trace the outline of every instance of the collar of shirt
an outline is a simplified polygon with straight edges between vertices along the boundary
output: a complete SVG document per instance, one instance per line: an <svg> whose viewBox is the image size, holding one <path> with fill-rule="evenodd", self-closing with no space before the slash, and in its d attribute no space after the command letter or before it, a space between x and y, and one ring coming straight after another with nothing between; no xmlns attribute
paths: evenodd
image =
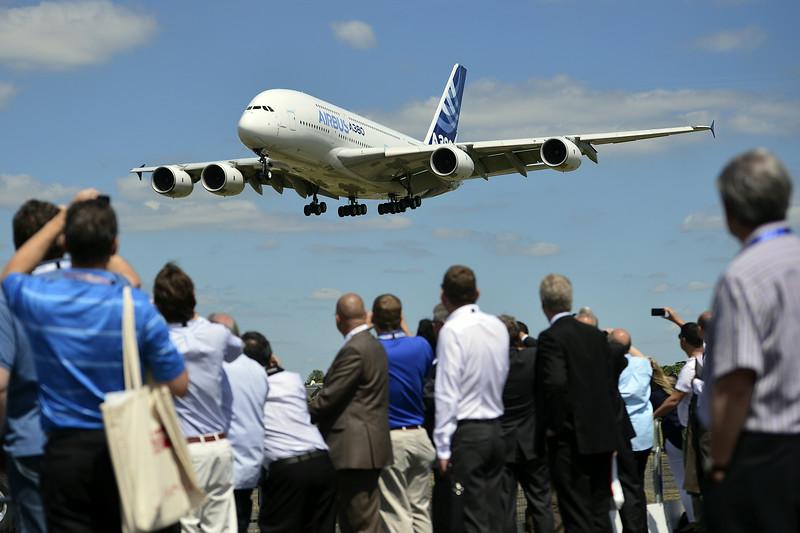
<svg viewBox="0 0 800 533"><path fill-rule="evenodd" d="M378 335L378 339L383 340L391 340L399 338L406 337L405 333L401 329L396 330Z"/></svg>
<svg viewBox="0 0 800 533"><path fill-rule="evenodd" d="M474 313L480 311L480 310L477 304L468 304L460 307L451 312L448 317L446 323L460 316L465 315L469 313Z"/></svg>
<svg viewBox="0 0 800 533"><path fill-rule="evenodd" d="M573 315L569 312L562 312L553 316L550 321L550 325L552 325L558 320L566 316L570 316Z"/></svg>
<svg viewBox="0 0 800 533"><path fill-rule="evenodd" d="M54 270L49 273L58 277L77 280L89 283L111 285L125 281L122 277L112 272L101 269L69 268L67 269Z"/></svg>
<svg viewBox="0 0 800 533"><path fill-rule="evenodd" d="M777 237L781 230L785 230L787 233L790 231L786 220L764 224L756 228L745 240L743 244L743 248L746 248L763 240L767 240L767 234L773 235L773 237Z"/></svg>
<svg viewBox="0 0 800 533"><path fill-rule="evenodd" d="M363 324L356 327L349 332L344 338L343 345L347 343L354 336L371 328L368 324Z"/></svg>

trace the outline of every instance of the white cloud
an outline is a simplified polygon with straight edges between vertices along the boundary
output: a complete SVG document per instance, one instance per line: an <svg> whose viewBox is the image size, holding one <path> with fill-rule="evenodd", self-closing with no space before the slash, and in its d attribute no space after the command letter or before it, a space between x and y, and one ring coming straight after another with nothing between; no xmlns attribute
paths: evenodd
<svg viewBox="0 0 800 533"><path fill-rule="evenodd" d="M14 84L4 82L0 82L0 109L12 98L16 91Z"/></svg>
<svg viewBox="0 0 800 533"><path fill-rule="evenodd" d="M691 281L684 284L672 284L664 282L657 284L650 289L650 292L659 294L669 292L691 292L706 291L710 290L713 286L711 283L700 281Z"/></svg>
<svg viewBox="0 0 800 533"><path fill-rule="evenodd" d="M594 133L632 129L643 129L694 124L707 124L716 119L718 134L725 135L736 133L763 135L795 135L800 132L800 100L774 95L722 89L687 89L634 91L595 89L582 82L566 76L557 76L549 79L533 79L518 83L504 83L488 79L479 79L467 84L460 124L459 139L466 141L581 133ZM395 112L367 112L371 117L407 133L421 137L438 102L438 95L422 101L411 101ZM668 140L660 139L615 147L603 146L600 155L615 150L655 151L674 147L675 142L683 143L705 141L694 134Z"/></svg>
<svg viewBox="0 0 800 533"><path fill-rule="evenodd" d="M710 289L713 285L710 283L698 281L692 281L687 284L685 288L690 291L704 291Z"/></svg>
<svg viewBox="0 0 800 533"><path fill-rule="evenodd" d="M77 192L77 188L65 186L57 183L45 183L31 176L25 175L0 175L0 208L10 208L15 209L29 199L33 198L58 203L63 203L67 201Z"/></svg>
<svg viewBox="0 0 800 533"><path fill-rule="evenodd" d="M310 298L314 300L335 300L339 298L343 294L340 290L333 288L319 288L311 293Z"/></svg>
<svg viewBox="0 0 800 533"><path fill-rule="evenodd" d="M515 233L510 232L496 233L487 233L461 228L435 228L432 233L434 238L442 240L470 240L482 244L492 250L495 254L509 256L519 256L540 257L560 254L560 248L557 244L540 241L530 241Z"/></svg>
<svg viewBox="0 0 800 533"><path fill-rule="evenodd" d="M66 69L104 62L117 53L145 43L153 36L157 25L154 18L122 6L118 6L107 0L75 0L63 2L42 2L36 5L0 9L0 62L18 68Z"/></svg>
<svg viewBox="0 0 800 533"><path fill-rule="evenodd" d="M377 43L376 37L372 27L363 21L351 20L352 21L333 22L331 25L332 31L337 39L356 49L366 49L375 47Z"/></svg>
<svg viewBox="0 0 800 533"><path fill-rule="evenodd" d="M725 220L723 214L713 214L705 212L698 212L687 215L680 226L683 231L704 230L715 230L725 228ZM790 225L795 226L800 226L800 204L791 204L787 213L787 220Z"/></svg>
<svg viewBox="0 0 800 533"><path fill-rule="evenodd" d="M756 26L751 26L738 30L726 30L702 37L695 42L697 48L706 51L716 53L725 53L740 50L751 50L757 48L766 40L767 34L760 28Z"/></svg>
<svg viewBox="0 0 800 533"><path fill-rule="evenodd" d="M670 288L669 284L665 283L660 283L651 289L651 292L656 293L662 293L667 292Z"/></svg>

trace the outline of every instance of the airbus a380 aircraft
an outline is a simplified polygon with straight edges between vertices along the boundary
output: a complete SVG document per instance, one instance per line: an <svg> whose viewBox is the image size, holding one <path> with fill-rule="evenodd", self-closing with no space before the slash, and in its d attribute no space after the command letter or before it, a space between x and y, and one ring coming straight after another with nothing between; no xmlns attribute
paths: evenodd
<svg viewBox="0 0 800 533"><path fill-rule="evenodd" d="M208 192L222 196L238 195L248 182L260 195L265 184L280 192L290 187L303 198L311 197L311 202L304 207L305 216L325 214L328 205L317 196L349 200L337 210L340 217L364 215L368 209L359 199L382 199L387 201L378 205L378 214L393 214L420 207L422 200L458 189L464 180L513 173L527 174L532 171L550 169L565 172L577 170L584 156L598 163L595 145L626 142L691 132L709 130L714 134L714 126L692 126L621 132L473 142L455 142L466 75L465 67L455 64L423 143L361 116L298 91L279 89L267 90L257 95L246 108L238 123L238 134L241 142L259 157L136 168L130 170L138 175L152 171L151 186L160 195L176 198L188 196L198 180Z"/></svg>

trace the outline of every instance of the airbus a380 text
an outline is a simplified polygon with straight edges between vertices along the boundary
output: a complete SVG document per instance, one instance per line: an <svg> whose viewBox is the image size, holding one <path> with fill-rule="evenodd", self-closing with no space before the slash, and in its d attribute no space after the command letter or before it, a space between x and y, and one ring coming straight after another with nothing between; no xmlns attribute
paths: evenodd
<svg viewBox="0 0 800 533"><path fill-rule="evenodd" d="M282 89L267 90L257 95L247 106L238 123L238 137L257 157L206 162L173 164L130 169L141 177L142 173L152 173L151 186L158 194L176 198L189 196L198 180L206 190L222 197L241 193L247 183L261 195L264 186L270 186L280 194L288 187L311 202L304 207L305 216L325 214L328 205L318 197L348 200L338 208L339 217L365 215L368 207L359 201L365 199L385 200L378 205L378 214L393 214L420 207L422 200L455 190L466 180L513 173L525 175L529 172L546 169L568 172L579 168L583 155L597 164L596 145L626 142L698 131L713 130L713 126L693 126L594 134L574 134L549 137L457 143L456 138L467 69L457 64L453 68L424 141L420 141L354 113L301 92Z"/></svg>

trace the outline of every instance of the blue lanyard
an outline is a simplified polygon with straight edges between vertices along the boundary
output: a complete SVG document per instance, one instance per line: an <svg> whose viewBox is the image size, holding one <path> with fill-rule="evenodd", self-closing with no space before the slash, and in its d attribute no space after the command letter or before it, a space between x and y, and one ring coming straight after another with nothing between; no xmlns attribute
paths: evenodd
<svg viewBox="0 0 800 533"><path fill-rule="evenodd" d="M405 333L400 330L396 330L396 331L390 333L384 334L378 336L378 339L383 340L393 340L399 338L406 337Z"/></svg>
<svg viewBox="0 0 800 533"><path fill-rule="evenodd" d="M748 241L744 246L747 247L763 242L768 241L786 234L790 234L791 232L790 228L786 227L780 227L767 231Z"/></svg>

